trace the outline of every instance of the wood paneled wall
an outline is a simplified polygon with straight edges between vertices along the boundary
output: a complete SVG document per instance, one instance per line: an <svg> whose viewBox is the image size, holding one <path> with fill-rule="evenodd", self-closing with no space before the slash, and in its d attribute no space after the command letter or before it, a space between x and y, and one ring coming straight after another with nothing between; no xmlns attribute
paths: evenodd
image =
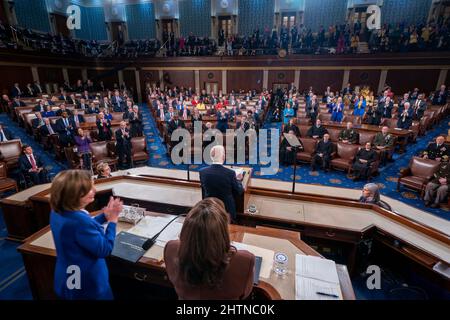
<svg viewBox="0 0 450 320"><path fill-rule="evenodd" d="M125 83L129 88L132 87L136 92L136 80L135 71L131 70L124 70L123 73L123 78Z"/></svg>
<svg viewBox="0 0 450 320"><path fill-rule="evenodd" d="M77 80L82 80L82 73L81 69L68 68L68 74L70 82L72 85L76 83Z"/></svg>
<svg viewBox="0 0 450 320"><path fill-rule="evenodd" d="M61 68L53 68L45 67L43 68L39 67L38 70L39 77L40 83L56 83L60 84L64 83L64 79L63 75L62 70Z"/></svg>
<svg viewBox="0 0 450 320"><path fill-rule="evenodd" d="M299 88L301 91L308 89L311 85L317 93L321 94L325 91L327 86L330 86L333 91L341 90L342 86L344 71L342 70L302 70L300 73L300 83Z"/></svg>
<svg viewBox="0 0 450 320"><path fill-rule="evenodd" d="M112 72L112 70L106 70L88 69L87 73L89 79L94 80L94 82L99 82L94 79L102 75L102 79L99 80L104 82L105 87L109 89L113 89L114 88L114 84L119 85L119 81L118 74L117 72Z"/></svg>
<svg viewBox="0 0 450 320"><path fill-rule="evenodd" d="M362 87L364 86L368 86L376 93L378 89L379 82L381 73L381 70L351 70L350 73L349 77L349 81L353 87L358 86Z"/></svg>
<svg viewBox="0 0 450 320"><path fill-rule="evenodd" d="M33 83L33 78L32 73L30 67L14 66L0 66L0 86L2 93L9 94L12 87L15 82L18 82L23 90L25 89L27 83Z"/></svg>
<svg viewBox="0 0 450 320"><path fill-rule="evenodd" d="M191 87L195 89L195 85L194 72L192 71L177 71L171 70L169 71L163 71L163 75L164 83L167 86L176 86L188 88Z"/></svg>
<svg viewBox="0 0 450 320"><path fill-rule="evenodd" d="M222 71L220 70L208 70L210 71L204 70L200 70L199 75L199 80L200 90L205 89L206 89L205 84L205 83L210 82L217 82L218 84L218 88L219 90L223 90Z"/></svg>
<svg viewBox="0 0 450 320"><path fill-rule="evenodd" d="M255 89L260 92L263 88L263 70L250 70L244 71L228 70L227 73L227 91L231 93L231 90L237 91L240 90L244 90L246 91Z"/></svg>
<svg viewBox="0 0 450 320"><path fill-rule="evenodd" d="M439 77L440 70L436 69L428 70L389 70L387 74L386 85L391 86L394 93L399 94L412 90L417 86L421 92L425 92L428 95L430 92L435 90L436 88L437 81Z"/></svg>
<svg viewBox="0 0 450 320"><path fill-rule="evenodd" d="M294 70L270 70L268 73L268 88L266 89L272 89L274 84L290 84L294 83L295 74Z"/></svg>

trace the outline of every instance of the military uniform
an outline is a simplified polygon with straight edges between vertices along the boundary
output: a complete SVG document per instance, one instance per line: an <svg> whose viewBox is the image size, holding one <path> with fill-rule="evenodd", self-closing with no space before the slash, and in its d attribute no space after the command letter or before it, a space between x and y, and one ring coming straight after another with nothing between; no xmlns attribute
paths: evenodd
<svg viewBox="0 0 450 320"><path fill-rule="evenodd" d="M432 207L438 207L441 202L446 198L448 191L448 184L450 181L450 165L448 162L448 156L444 156L444 161L440 163L440 165L438 169L434 175L432 180L427 184L424 199L427 206L433 203ZM439 179L443 178L447 179L445 184L441 184Z"/></svg>
<svg viewBox="0 0 450 320"><path fill-rule="evenodd" d="M374 140L373 145L376 147L383 147L387 148L383 150L379 150L380 154L380 160L382 165L386 164L387 159L389 158L390 154L393 150L392 148L394 144L394 136L389 133L385 135L384 136L382 132L378 132L375 137Z"/></svg>
<svg viewBox="0 0 450 320"><path fill-rule="evenodd" d="M351 143L354 144L358 142L359 135L357 131L353 129L345 129L341 131L339 135L339 141L347 140Z"/></svg>
<svg viewBox="0 0 450 320"><path fill-rule="evenodd" d="M436 144L438 143L432 143L428 145L427 149L423 152L422 156L423 156L427 155L428 159L436 160L434 159L439 158L443 159L441 158L446 155L449 156L449 152L448 148L445 144L439 145Z"/></svg>

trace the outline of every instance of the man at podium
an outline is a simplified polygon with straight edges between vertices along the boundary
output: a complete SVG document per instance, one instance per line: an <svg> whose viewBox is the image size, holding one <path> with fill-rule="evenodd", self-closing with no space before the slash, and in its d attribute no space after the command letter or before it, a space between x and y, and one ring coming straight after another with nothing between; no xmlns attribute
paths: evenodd
<svg viewBox="0 0 450 320"><path fill-rule="evenodd" d="M236 218L236 206L234 196L240 195L245 191L242 185L243 175L242 173L237 174L232 170L224 167L223 165L225 161L225 148L221 145L216 145L211 149L210 156L213 162L211 166L200 170L200 179L202 190L202 198L215 197L223 201L226 209L231 217L231 221L234 222Z"/></svg>

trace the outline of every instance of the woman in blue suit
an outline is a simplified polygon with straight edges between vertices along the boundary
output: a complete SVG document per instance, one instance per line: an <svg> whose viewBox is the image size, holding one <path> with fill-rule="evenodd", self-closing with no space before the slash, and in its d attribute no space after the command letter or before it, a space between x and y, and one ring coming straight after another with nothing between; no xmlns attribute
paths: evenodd
<svg viewBox="0 0 450 320"><path fill-rule="evenodd" d="M338 101L332 105L332 114L331 121L336 122L342 122L344 105L342 102L342 97L340 97L336 100Z"/></svg>
<svg viewBox="0 0 450 320"><path fill-rule="evenodd" d="M57 255L54 280L54 288L57 295L62 299L79 300L95 299L108 300L114 299L109 283L109 276L105 258L111 254L114 244L118 216L122 209L122 202L118 199L111 198L103 213L93 218L89 214L84 208L94 201L96 192L89 172L84 170L68 170L60 173L56 176L52 184L50 202L52 210L50 218L50 224L56 248ZM106 228L101 225L105 223L109 223Z"/></svg>
<svg viewBox="0 0 450 320"><path fill-rule="evenodd" d="M366 106L366 99L362 95L355 101L354 106L354 110L353 115L356 116L362 117L364 115Z"/></svg>
<svg viewBox="0 0 450 320"><path fill-rule="evenodd" d="M295 116L294 111L292 108L290 103L287 103L286 107L283 112L283 124L286 125L290 122L288 121Z"/></svg>

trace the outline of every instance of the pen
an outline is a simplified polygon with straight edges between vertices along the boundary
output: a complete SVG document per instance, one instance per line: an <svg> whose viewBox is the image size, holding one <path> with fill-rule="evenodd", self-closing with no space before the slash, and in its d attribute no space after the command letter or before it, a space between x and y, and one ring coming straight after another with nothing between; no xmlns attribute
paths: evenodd
<svg viewBox="0 0 450 320"><path fill-rule="evenodd" d="M336 298L340 298L339 297L338 295L322 292L316 292L316 294L323 295L323 296L327 296Z"/></svg>

